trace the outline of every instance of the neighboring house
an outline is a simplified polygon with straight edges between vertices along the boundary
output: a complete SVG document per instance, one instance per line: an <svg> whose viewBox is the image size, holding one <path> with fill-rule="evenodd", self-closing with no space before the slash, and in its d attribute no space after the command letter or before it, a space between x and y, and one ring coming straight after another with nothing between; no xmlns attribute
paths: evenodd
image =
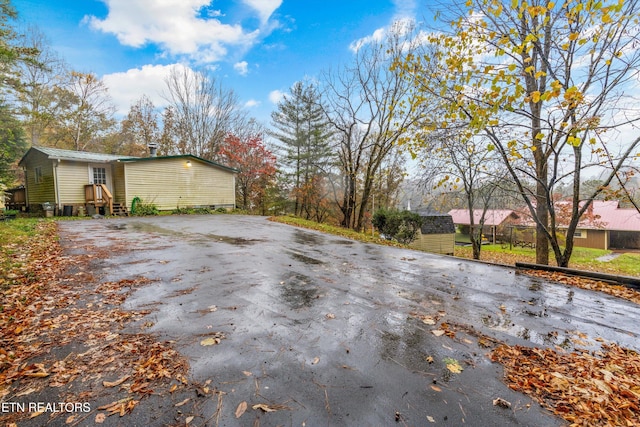
<svg viewBox="0 0 640 427"><path fill-rule="evenodd" d="M235 175L237 170L191 155L135 157L84 152L34 146L24 155L19 164L25 170L26 206L31 211L40 211L45 203L51 204L57 214L75 214L81 209L109 214L130 211L133 199L137 197L145 203L154 203L159 210L170 210L180 207L200 206L234 208L235 204Z"/></svg>
<svg viewBox="0 0 640 427"><path fill-rule="evenodd" d="M640 214L637 210L620 208L618 201L606 201L594 200L584 217L579 223L574 236L574 246L601 249L640 249Z"/></svg>
<svg viewBox="0 0 640 427"><path fill-rule="evenodd" d="M451 255L454 255L455 239L455 227L451 215L428 211L418 211L417 213L422 217L422 226L415 241L410 244L411 247L428 252Z"/></svg>
<svg viewBox="0 0 640 427"><path fill-rule="evenodd" d="M482 234L493 243L495 244L497 240L504 240L505 236L508 236L508 227L519 222L520 216L515 210L501 209L488 209L485 213ZM471 223L469 209L454 209L448 212L451 216L455 225L460 229L461 234L469 235L471 231ZM473 209L473 219L474 227L478 227L482 216L483 209Z"/></svg>
<svg viewBox="0 0 640 427"><path fill-rule="evenodd" d="M574 235L574 246L601 249L640 249L640 214L637 210L620 208L618 201L608 201L594 200L579 222ZM521 213L511 210L487 210L485 217L485 226L482 232L495 243L495 240L510 241L515 244L535 244L535 224L528 213ZM456 209L449 212L452 216L455 224L464 232L469 230L469 214L467 209ZM555 204L557 218L560 224L559 229L566 229L566 220L569 216L570 203L560 201ZM474 210L474 224L478 223L482 210Z"/></svg>

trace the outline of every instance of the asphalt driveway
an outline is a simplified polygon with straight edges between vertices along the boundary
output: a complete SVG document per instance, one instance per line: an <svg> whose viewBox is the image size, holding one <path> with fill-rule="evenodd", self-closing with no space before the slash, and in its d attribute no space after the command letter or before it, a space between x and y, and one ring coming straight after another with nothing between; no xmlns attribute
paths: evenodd
<svg viewBox="0 0 640 427"><path fill-rule="evenodd" d="M212 413L218 425L282 425L305 426L332 425L382 426L389 425L552 426L564 424L525 396L512 391L501 381L502 367L489 361L482 337L531 346L558 346L571 349L577 334L589 341L600 337L640 351L636 330L640 319L640 307L623 300L518 274L515 270L414 251L366 244L268 221L263 216L207 215L60 222L61 243L70 251L88 242L103 249L116 242L126 242L130 250L98 261L99 272L106 281L141 276L157 280L134 292L124 304L130 309L154 308L147 320L151 332L176 342L178 350L189 358L192 377L224 392L224 405L213 401L200 407L193 425L214 425ZM246 414L236 419L235 411L239 403L271 405L275 412ZM513 403L509 410L492 404L497 397ZM463 370L457 373L446 367L453 359ZM201 345L207 337L219 338L217 345ZM153 411L151 399L138 410ZM455 336L437 335L442 330L455 330Z"/></svg>

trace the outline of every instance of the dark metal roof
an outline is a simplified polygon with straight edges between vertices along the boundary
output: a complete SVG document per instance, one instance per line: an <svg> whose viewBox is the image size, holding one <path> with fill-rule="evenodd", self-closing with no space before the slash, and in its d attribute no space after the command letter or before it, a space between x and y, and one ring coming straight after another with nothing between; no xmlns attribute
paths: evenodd
<svg viewBox="0 0 640 427"><path fill-rule="evenodd" d="M211 161L189 154L185 154L183 155L160 156L154 157L137 157L121 158L117 160L124 162L135 162L148 161L168 159L178 159L182 158L187 159L191 159L213 166L227 170L236 173L240 170L230 167Z"/></svg>

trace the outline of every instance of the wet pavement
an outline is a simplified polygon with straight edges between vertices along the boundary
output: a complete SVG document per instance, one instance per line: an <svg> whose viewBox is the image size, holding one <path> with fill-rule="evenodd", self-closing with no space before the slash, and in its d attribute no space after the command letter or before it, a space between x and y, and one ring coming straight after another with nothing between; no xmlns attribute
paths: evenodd
<svg viewBox="0 0 640 427"><path fill-rule="evenodd" d="M98 263L103 281L143 276L157 281L135 291L125 302L124 309L153 308L146 321L153 324L149 331L174 342L190 363L192 377L225 392L223 406L213 400L201 407L194 425L253 425L258 418L262 425L384 426L388 425L553 426L565 424L524 395L511 391L502 381L502 366L489 362L485 336L511 344L534 346L557 346L570 350L578 338L582 346L597 346L596 337L640 351L637 332L640 306L613 297L518 274L512 269L408 250L362 243L268 221L263 216L205 215L60 222L61 244L84 242L107 248L116 242L126 242L130 249L126 254L116 253ZM233 413L242 402L275 406L278 410L267 414L250 409L239 419ZM512 402L511 410L492 405L496 397ZM453 359L465 370L456 374L446 367ZM455 337L437 336L432 330L456 330ZM209 337L221 339L218 345L204 346L200 342ZM135 411L153 411L151 400L140 404Z"/></svg>

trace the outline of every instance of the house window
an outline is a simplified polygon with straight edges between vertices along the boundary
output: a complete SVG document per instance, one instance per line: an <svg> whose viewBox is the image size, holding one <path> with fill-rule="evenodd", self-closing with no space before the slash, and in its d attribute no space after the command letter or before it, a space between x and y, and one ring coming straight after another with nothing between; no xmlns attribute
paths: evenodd
<svg viewBox="0 0 640 427"><path fill-rule="evenodd" d="M586 230L576 230L574 233L574 238L585 238L587 237L587 233Z"/></svg>
<svg viewBox="0 0 640 427"><path fill-rule="evenodd" d="M107 183L106 174L106 168L98 168L94 167L92 168L93 172L93 183L96 184L105 184Z"/></svg>
<svg viewBox="0 0 640 427"><path fill-rule="evenodd" d="M35 183L39 185L42 181L42 168L40 167L35 167L34 174Z"/></svg>

